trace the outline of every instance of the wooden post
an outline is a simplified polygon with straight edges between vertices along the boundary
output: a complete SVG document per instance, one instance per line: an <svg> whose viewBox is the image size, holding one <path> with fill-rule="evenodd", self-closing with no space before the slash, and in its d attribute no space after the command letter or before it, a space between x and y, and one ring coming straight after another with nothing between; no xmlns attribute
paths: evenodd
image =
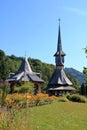
<svg viewBox="0 0 87 130"><path fill-rule="evenodd" d="M39 82L38 85L38 93L41 93L41 88Z"/></svg>

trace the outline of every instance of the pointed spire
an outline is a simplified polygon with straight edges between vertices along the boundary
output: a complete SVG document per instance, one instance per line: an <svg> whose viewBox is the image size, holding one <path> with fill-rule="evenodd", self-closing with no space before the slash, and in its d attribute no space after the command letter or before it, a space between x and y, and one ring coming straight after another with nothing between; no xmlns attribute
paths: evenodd
<svg viewBox="0 0 87 130"><path fill-rule="evenodd" d="M61 52L61 56L65 56L66 55L62 50L62 46L61 37L60 24L60 19L58 19L59 23L58 33L58 37L57 48L57 52L53 55L55 56L59 56L59 50Z"/></svg>
<svg viewBox="0 0 87 130"><path fill-rule="evenodd" d="M30 73L32 73L32 70L29 63L27 58L25 56L24 60L23 60L21 65L18 71L18 72L22 72L22 71Z"/></svg>
<svg viewBox="0 0 87 130"><path fill-rule="evenodd" d="M59 26L58 39L57 48L57 52L60 51L62 51L62 47L61 38L60 25L60 19L58 19L59 21Z"/></svg>
<svg viewBox="0 0 87 130"><path fill-rule="evenodd" d="M59 21L59 27L58 40L57 51L59 54L58 63L57 61L57 66L65 66L63 64L61 54L62 56L62 48L61 39L60 26L60 19L58 19Z"/></svg>

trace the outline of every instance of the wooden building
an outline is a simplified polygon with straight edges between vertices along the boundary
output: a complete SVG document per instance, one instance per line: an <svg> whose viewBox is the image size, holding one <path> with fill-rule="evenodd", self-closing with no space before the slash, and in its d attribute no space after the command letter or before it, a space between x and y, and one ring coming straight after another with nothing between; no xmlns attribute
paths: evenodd
<svg viewBox="0 0 87 130"><path fill-rule="evenodd" d="M41 88L40 85L45 82L44 81L42 78L41 80L40 73L33 72L28 61L26 57L25 57L20 67L19 68L18 72L17 72L9 77L7 80L10 84L11 90L11 94L13 91L14 85L20 82L25 82L26 81L34 83L35 89L35 94L36 94L41 92Z"/></svg>
<svg viewBox="0 0 87 130"><path fill-rule="evenodd" d="M46 89L48 91L46 92L50 94L48 95L62 95L62 93L69 93L75 91L75 88L71 86L73 85L71 81L69 80L64 71L64 56L67 55L63 52L62 47L61 39L60 24L60 20L59 23L58 37L57 50L55 54L54 53L55 59L56 67L54 72L50 80Z"/></svg>

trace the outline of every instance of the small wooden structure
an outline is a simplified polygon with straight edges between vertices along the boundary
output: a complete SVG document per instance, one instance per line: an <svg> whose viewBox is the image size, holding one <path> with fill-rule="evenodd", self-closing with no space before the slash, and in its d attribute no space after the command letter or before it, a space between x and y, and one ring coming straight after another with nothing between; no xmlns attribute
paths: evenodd
<svg viewBox="0 0 87 130"><path fill-rule="evenodd" d="M26 57L25 57L18 71L19 72L17 72L9 77L6 81L8 81L10 83L11 93L13 92L14 86L16 84L20 82L25 82L26 81L34 83L35 89L35 94L36 94L41 92L41 88L40 85L45 82L44 81L42 78L41 80L40 73L33 72L28 61Z"/></svg>

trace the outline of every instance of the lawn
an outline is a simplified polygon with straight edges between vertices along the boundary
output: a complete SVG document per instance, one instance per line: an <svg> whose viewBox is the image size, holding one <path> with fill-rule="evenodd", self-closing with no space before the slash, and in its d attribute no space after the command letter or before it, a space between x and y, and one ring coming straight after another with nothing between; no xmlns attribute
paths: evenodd
<svg viewBox="0 0 87 130"><path fill-rule="evenodd" d="M38 130L36 129L41 130L75 130L73 129L82 130L87 130L87 104L77 103L72 103L57 102L50 105L47 105L39 107L30 108L30 117L29 115L30 119L30 130Z"/></svg>
<svg viewBox="0 0 87 130"><path fill-rule="evenodd" d="M8 117L4 122L3 125L4 126L2 130L76 130L74 129L81 130L87 130L87 103L81 103L63 102L57 102L57 101L51 104L40 106L28 108L23 109L19 110L15 110L11 112L10 118L9 118L9 114L7 115ZM7 124L7 129L6 126L6 122ZM0 125L2 124L1 122Z"/></svg>

